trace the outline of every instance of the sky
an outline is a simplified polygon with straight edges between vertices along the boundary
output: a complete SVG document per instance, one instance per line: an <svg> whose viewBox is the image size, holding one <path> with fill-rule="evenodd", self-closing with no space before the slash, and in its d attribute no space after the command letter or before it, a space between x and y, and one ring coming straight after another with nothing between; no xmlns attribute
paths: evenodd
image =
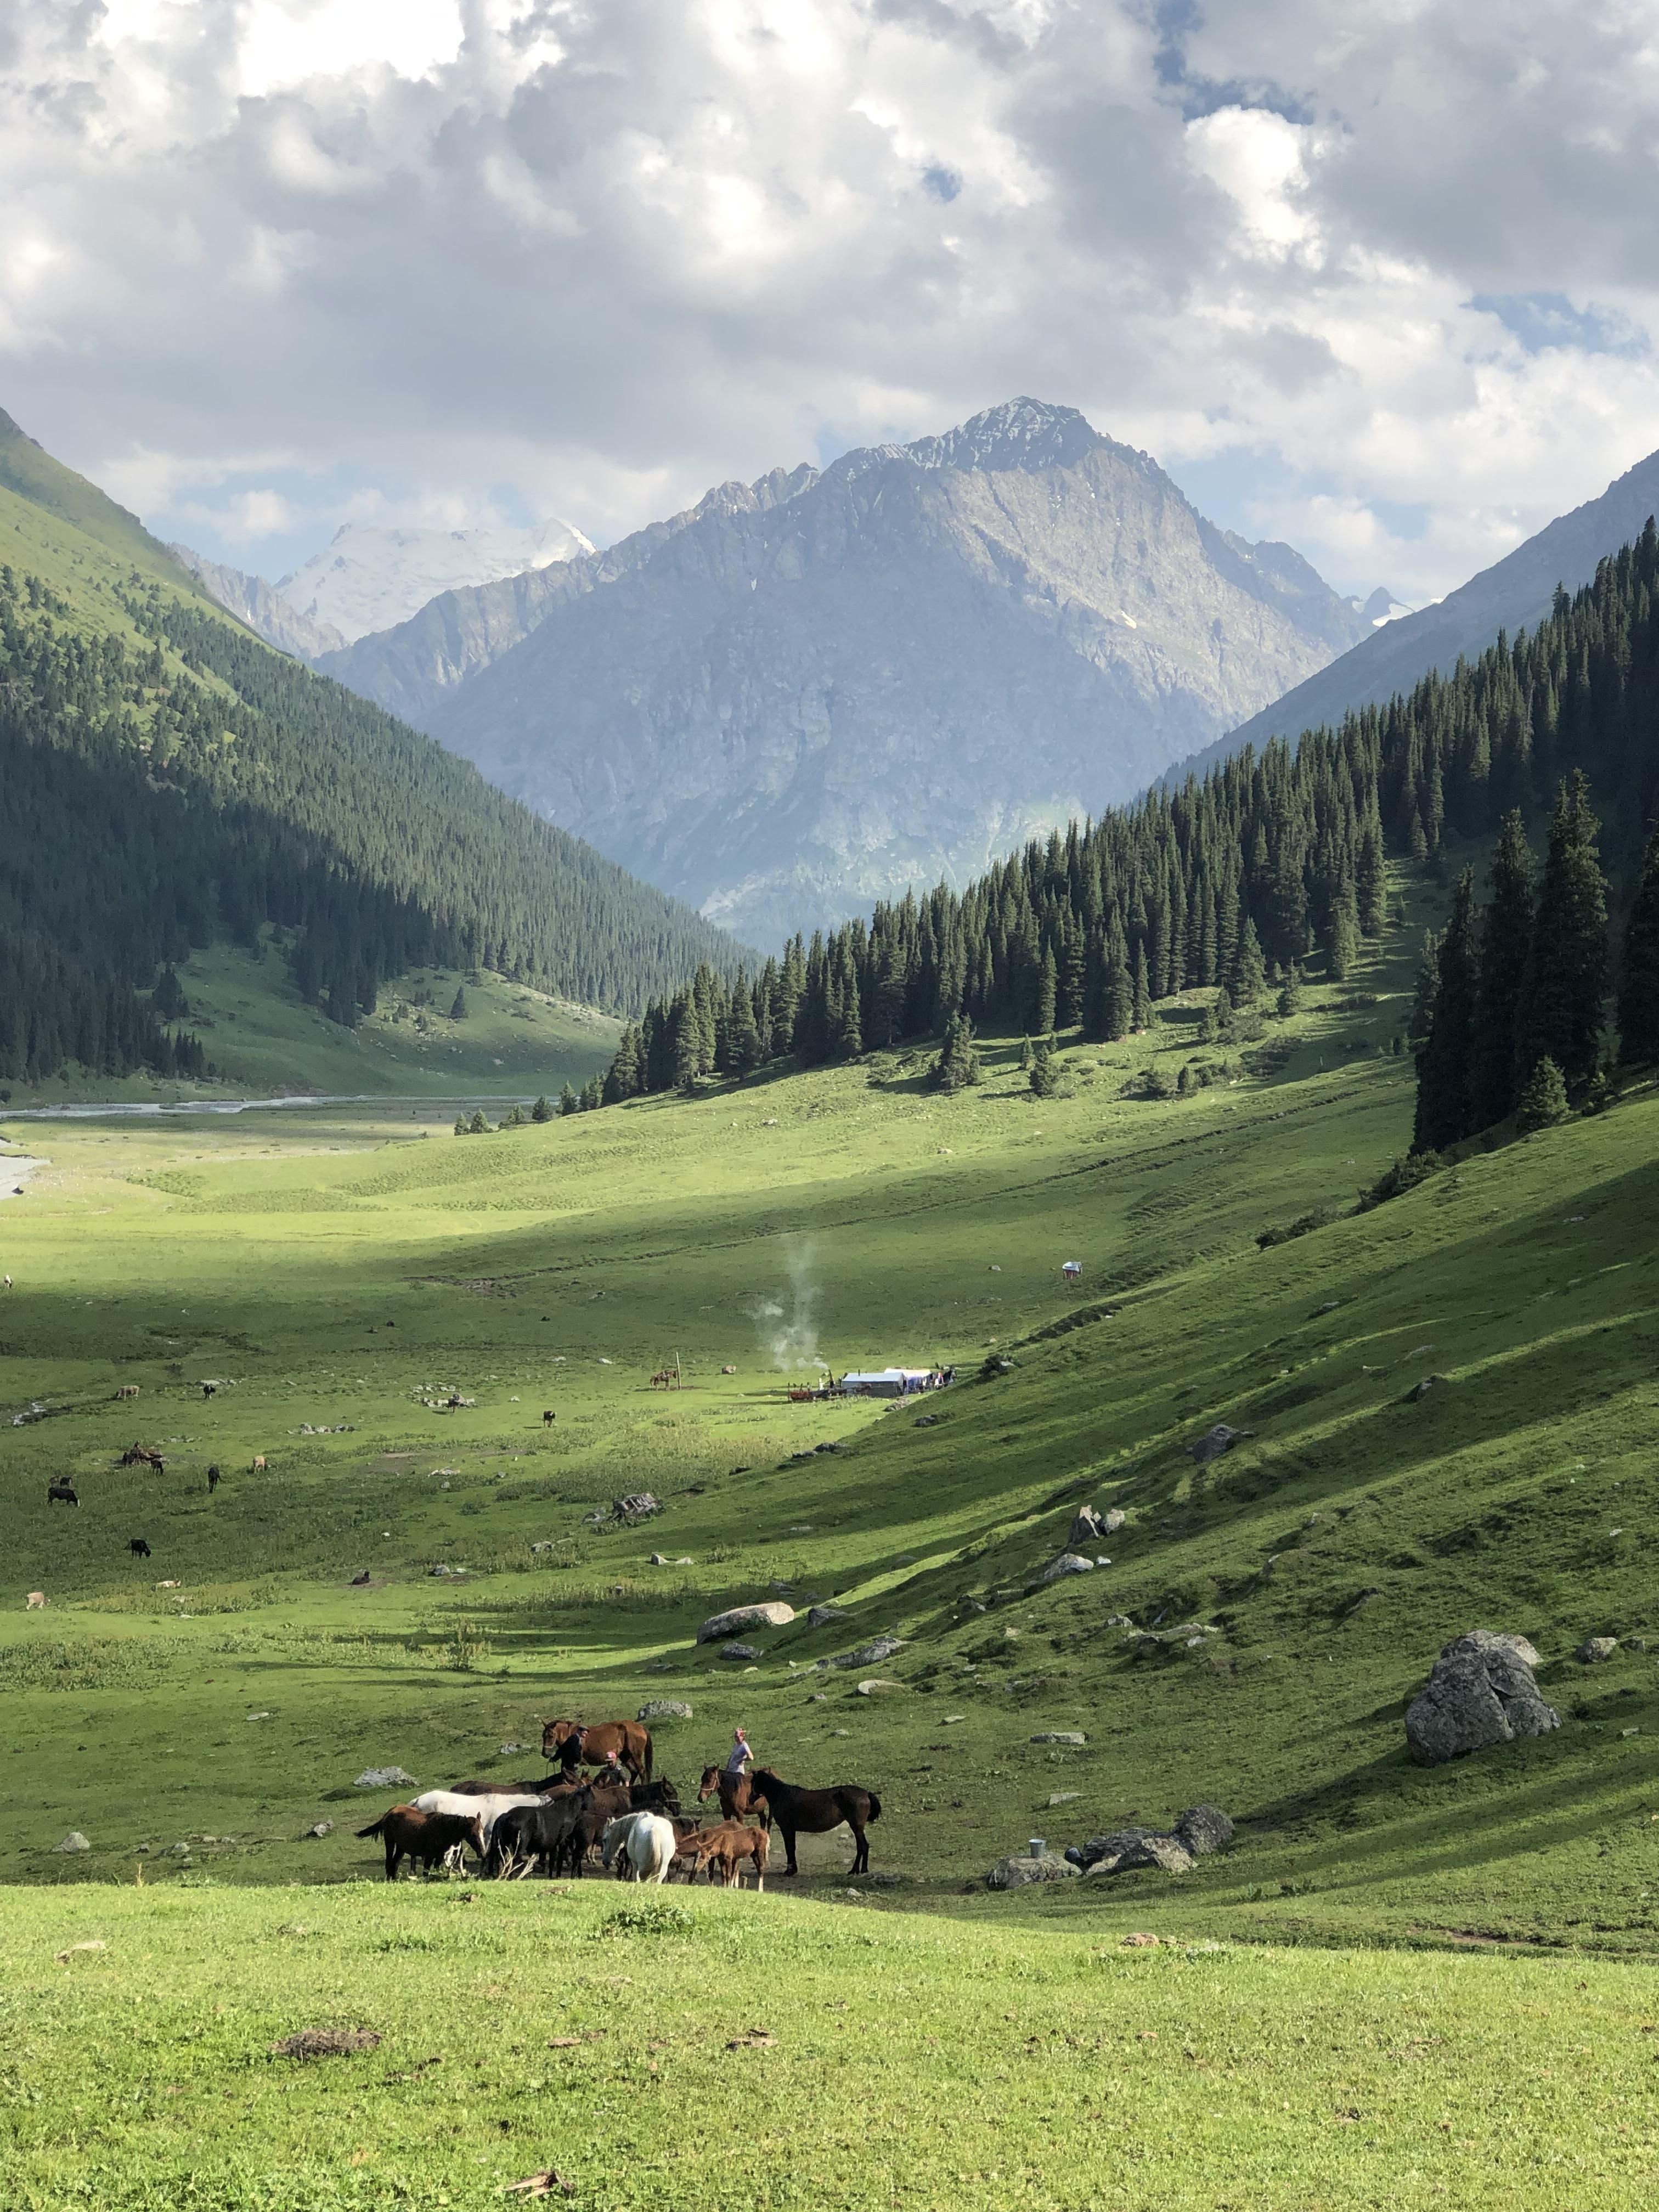
<svg viewBox="0 0 1659 2212"><path fill-rule="evenodd" d="M602 544L690 503L713 483L939 430L1016 393L1081 407L1098 428L1157 456L1204 513L1250 536L1287 539L1345 591L1386 584L1413 605L1443 593L1659 446L1659 10L1632 0L7 0L0 11L0 407L167 537L275 578L350 521L463 526L564 516Z"/></svg>

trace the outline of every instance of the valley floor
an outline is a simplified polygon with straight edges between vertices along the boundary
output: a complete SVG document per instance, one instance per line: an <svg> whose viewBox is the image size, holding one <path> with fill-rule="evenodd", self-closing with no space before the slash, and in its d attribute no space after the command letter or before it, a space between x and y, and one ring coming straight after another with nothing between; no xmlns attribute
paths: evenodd
<svg viewBox="0 0 1659 2212"><path fill-rule="evenodd" d="M1347 1212L1408 1136L1403 947L1347 993L1322 991L1253 1045L1201 1046L1196 1003L1166 1005L1146 1037L1064 1051L1062 1096L1034 1101L1004 1044L975 1091L931 1094L918 1052L459 1140L373 1107L158 1125L53 1124L45 1167L0 1212L0 1488L9 1542L0 1638L3 2133L8 2199L36 2207L500 2203L500 2185L552 2163L592 2202L1030 2203L1035 2205L1618 2204L1650 2199L1659 1850L1659 1647L1652 1579L1658 1096L1477 1156L1370 1213ZM470 1883L383 1888L364 1826L398 1793L356 1786L370 1766L437 1781L534 1773L544 1717L630 1714L663 1697L693 1708L657 1729L657 1766L690 1790L738 1723L785 1775L877 1789L872 1883L849 1885L845 1832L803 1851L799 1896L664 1893L669 1927L603 1925L635 1892ZM1561 1729L1444 1767L1411 1765L1401 1718L1441 1644L1474 1626L1527 1633ZM1181 1879L1152 1872L988 1893L994 1860L1210 1801L1236 1819L1235 1846ZM954 1363L962 1379L922 1404L790 1403L814 1364ZM695 1637L720 1608L779 1595L799 1613L735 1661ZM1125 1514L1090 1572L1041 1584L1084 1501ZM303 2027L375 2028L376 2052L296 2067L265 2046ZM1147 1099L1146 1069L1225 1065L1190 1097ZM622 1494L653 1491L665 1510L633 1528L593 1518ZM1188 1449L1217 1420L1245 1433L1207 1468ZM1142 1657L1129 1625L1201 1629ZM1313 1213L1323 1225L1261 1249L1257 1234ZM134 1441L161 1451L164 1472L115 1463ZM1620 1639L1604 1665L1573 1656L1589 1635ZM880 1634L889 1656L828 1667Z"/></svg>

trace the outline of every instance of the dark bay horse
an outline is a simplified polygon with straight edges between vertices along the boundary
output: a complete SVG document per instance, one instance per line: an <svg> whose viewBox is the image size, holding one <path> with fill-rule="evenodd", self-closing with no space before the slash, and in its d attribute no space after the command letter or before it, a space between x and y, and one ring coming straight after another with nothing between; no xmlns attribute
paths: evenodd
<svg viewBox="0 0 1659 2212"><path fill-rule="evenodd" d="M620 1720L584 1728L581 1723L568 1718L549 1721L544 1727L541 1754L549 1760L559 1758L563 1747L571 1740L580 1737L580 1763L594 1767L603 1767L613 1749L622 1766L638 1782L652 1779L653 1744L649 1730L640 1723Z"/></svg>
<svg viewBox="0 0 1659 2212"><path fill-rule="evenodd" d="M844 1824L852 1828L856 1846L852 1874L868 1872L867 1824L880 1819L881 1807L878 1795L856 1785L840 1785L821 1790L806 1789L784 1782L769 1770L758 1769L749 1778L753 1799L765 1803L784 1838L787 1862L783 1873L798 1875L795 1844L796 1833L825 1834Z"/></svg>
<svg viewBox="0 0 1659 2212"><path fill-rule="evenodd" d="M741 1823L752 1811L762 1827L769 1831L772 1825L770 1812L755 1792L752 1779L748 1774L736 1775L711 1765L704 1770L696 1796L701 1804L718 1792L722 1819L727 1823Z"/></svg>

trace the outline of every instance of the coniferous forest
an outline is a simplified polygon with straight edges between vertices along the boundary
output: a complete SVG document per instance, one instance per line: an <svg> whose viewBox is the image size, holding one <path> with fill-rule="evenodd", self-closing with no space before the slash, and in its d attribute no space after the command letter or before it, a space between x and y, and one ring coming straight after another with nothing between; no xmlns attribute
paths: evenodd
<svg viewBox="0 0 1659 2212"><path fill-rule="evenodd" d="M727 981L708 965L624 1032L607 1079L590 1087L590 1105L750 1071L785 1054L810 1066L923 1036L955 1036L958 1050L940 1058L946 1088L975 1025L1041 1036L1077 1024L1088 1039L1109 1040L1145 1025L1152 1001L1191 987L1224 989L1236 1006L1254 1002L1272 975L1322 955L1328 977L1340 982L1386 921L1385 860L1446 866L1459 843L1497 836L1488 906L1477 913L1473 875L1457 883L1449 928L1429 952L1413 1028L1419 1068L1419 1149L1435 1149L1514 1114L1542 1063L1575 1093L1595 1079L1611 983L1605 860L1625 881L1639 877L1621 965L1618 1006L1626 1060L1659 1059L1659 845L1642 851L1659 793L1659 538L1650 520L1638 543L1601 562L1594 583L1556 603L1534 635L1499 639L1480 659L1289 746L1278 741L1025 848L959 895L945 887L888 905ZM1598 843L1591 797L1614 828ZM1541 865L1533 860L1529 830L1545 840Z"/></svg>
<svg viewBox="0 0 1659 2212"><path fill-rule="evenodd" d="M274 924L299 990L338 1021L354 1025L385 980L416 965L491 968L570 998L626 1014L701 960L714 969L738 956L723 934L488 786L473 769L361 699L267 648L231 622L132 576L124 602L148 649L112 634L88 635L49 586L5 567L0 573L0 1077L40 1080L70 1062L112 1077L146 1065L166 1075L207 1073L199 1041L169 1015L179 1006L172 967L217 938L258 946L263 925Z"/></svg>

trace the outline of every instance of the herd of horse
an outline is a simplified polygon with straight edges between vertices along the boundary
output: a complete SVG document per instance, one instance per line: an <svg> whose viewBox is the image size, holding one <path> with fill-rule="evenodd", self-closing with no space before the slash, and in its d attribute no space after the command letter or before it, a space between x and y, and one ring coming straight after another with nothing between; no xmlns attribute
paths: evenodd
<svg viewBox="0 0 1659 2212"><path fill-rule="evenodd" d="M774 1828L785 1844L784 1875L798 1875L797 1836L826 1834L846 1825L854 1838L854 1875L868 1872L868 1826L881 1816L880 1797L856 1784L812 1790L787 1782L765 1767L738 1776L712 1765L705 1768L697 1794L698 1808L717 1797L720 1818L710 1825L684 1810L672 1780L653 1774L650 1731L639 1723L621 1721L589 1727L560 1719L544 1729L543 1756L559 1762L551 1776L507 1784L474 1779L394 1806L357 1834L384 1844L386 1881L395 1880L404 1858L428 1870L471 1854L486 1875L505 1879L544 1875L579 1879L596 1857L601 1869L637 1881L664 1882L675 1875L740 1886L746 1868L757 1889L763 1888Z"/></svg>

